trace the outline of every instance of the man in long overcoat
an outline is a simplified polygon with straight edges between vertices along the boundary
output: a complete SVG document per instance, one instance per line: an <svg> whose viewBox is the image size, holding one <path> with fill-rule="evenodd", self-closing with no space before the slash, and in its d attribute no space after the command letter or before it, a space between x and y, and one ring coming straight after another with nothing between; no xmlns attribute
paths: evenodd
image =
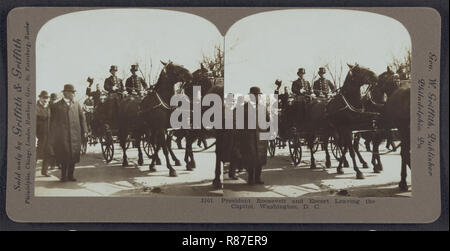
<svg viewBox="0 0 450 251"><path fill-rule="evenodd" d="M74 100L75 92L74 86L70 84L65 84L63 92L64 97L58 102L53 105L51 110L50 131L50 142L51 150L54 154L57 162L61 164L61 181L76 181L74 174L75 164L80 161L80 156L82 137L86 137L86 124L85 117L82 111L80 104Z"/></svg>
<svg viewBox="0 0 450 251"><path fill-rule="evenodd" d="M49 105L47 105L48 100L49 96L47 91L41 91L39 98L36 105L36 126L37 148L36 150L37 156L36 160L42 159L42 165L41 174L44 176L49 176L47 172L49 165L48 143L50 116L50 110Z"/></svg>
<svg viewBox="0 0 450 251"><path fill-rule="evenodd" d="M248 177L248 185L260 184L264 184L261 178L262 168L266 164L267 160L267 156L268 142L260 139L260 132L262 132L257 123L258 119L258 109L260 108L258 105L258 95L262 94L259 87L250 87L250 94L254 95L255 99L254 101L256 116L256 129L248 129L248 123L249 105L254 105L247 102L244 106L244 118L246 119L245 128L247 129L241 130L240 141L240 151L243 163L247 167ZM266 113L267 117L269 115Z"/></svg>

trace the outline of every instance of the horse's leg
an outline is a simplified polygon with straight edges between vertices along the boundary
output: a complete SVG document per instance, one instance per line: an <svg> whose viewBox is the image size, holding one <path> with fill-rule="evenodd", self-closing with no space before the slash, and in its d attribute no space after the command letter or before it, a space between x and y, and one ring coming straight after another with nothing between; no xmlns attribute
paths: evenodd
<svg viewBox="0 0 450 251"><path fill-rule="evenodd" d="M353 167L356 172L356 178L359 179L364 179L364 177L362 173L359 169L357 165L355 156L355 152L354 148L352 144L352 133L351 131L347 131L345 134L346 144L348 146L350 155L352 159Z"/></svg>
<svg viewBox="0 0 450 251"><path fill-rule="evenodd" d="M402 191L406 191L408 190L408 186L406 180L407 176L407 172L406 168L408 165L410 169L411 168L410 163L410 143L409 132L409 128L405 126L398 129L401 136L401 159L402 157L401 166L401 180L399 184L399 186Z"/></svg>
<svg viewBox="0 0 450 251"><path fill-rule="evenodd" d="M337 169L337 174L344 174L344 173L342 169L344 164L344 168L345 167L345 163L344 162L346 161L346 157L345 157L347 153L348 147L344 145L343 146L342 148L341 146L342 151L342 155L340 159L339 158L339 163Z"/></svg>
<svg viewBox="0 0 450 251"><path fill-rule="evenodd" d="M359 144L361 135L358 133L356 133L353 142L353 148L355 151L358 158L360 162L363 166L364 169L369 168L366 161L365 161L360 153L359 148Z"/></svg>
<svg viewBox="0 0 450 251"><path fill-rule="evenodd" d="M158 142L161 144L165 158L166 162L166 166L169 170L169 176L172 177L176 177L177 175L175 169L171 166L169 158L169 152L168 147L166 143L166 139L165 135L164 130L161 130L159 133L158 138L159 138Z"/></svg>
<svg viewBox="0 0 450 251"><path fill-rule="evenodd" d="M326 163L325 161L326 168L331 168L331 160L329 152L328 147L329 142L328 141L329 137L324 137L323 143L326 155Z"/></svg>
<svg viewBox="0 0 450 251"><path fill-rule="evenodd" d="M166 140L166 143L168 147L169 153L172 159L175 163L174 165L177 166L181 166L181 164L179 160L174 153L172 149L172 136L170 135L169 134Z"/></svg>
<svg viewBox="0 0 450 251"><path fill-rule="evenodd" d="M195 140L194 134L195 133L191 132L190 133L186 135L186 147L185 156L186 166L186 170L191 171L195 168L195 163L193 160L193 151L192 146Z"/></svg>
<svg viewBox="0 0 450 251"><path fill-rule="evenodd" d="M120 132L119 135L120 146L121 146L123 154L123 158L122 165L123 167L127 167L128 166L127 153L126 155L127 146L126 148L127 142L127 138L128 138L126 133L122 132Z"/></svg>
<svg viewBox="0 0 450 251"><path fill-rule="evenodd" d="M222 135L217 135L216 140L216 149L215 153L216 157L215 166L215 177L213 181L213 187L217 189L221 189L223 188L222 177L222 158L221 153L222 149L221 138Z"/></svg>
<svg viewBox="0 0 450 251"><path fill-rule="evenodd" d="M374 172L376 173L380 173L383 169L383 168L379 152L379 147L381 143L383 136L383 134L381 133L375 133L373 143L373 147L372 158L374 161L375 162L374 167Z"/></svg>
<svg viewBox="0 0 450 251"><path fill-rule="evenodd" d="M310 167L311 169L315 169L316 167L313 148L314 148L314 140L315 136L313 132L309 134L308 133L307 140L308 147L310 151Z"/></svg>
<svg viewBox="0 0 450 251"><path fill-rule="evenodd" d="M156 172L155 164L157 164L158 153L161 147L159 143L157 142L156 141L153 157L152 155L152 160L150 164L149 165L149 171L152 172Z"/></svg>

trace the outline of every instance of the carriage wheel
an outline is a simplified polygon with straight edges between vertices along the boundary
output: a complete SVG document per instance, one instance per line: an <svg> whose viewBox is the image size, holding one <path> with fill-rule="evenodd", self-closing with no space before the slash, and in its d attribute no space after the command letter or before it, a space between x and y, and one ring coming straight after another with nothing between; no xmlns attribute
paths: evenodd
<svg viewBox="0 0 450 251"><path fill-rule="evenodd" d="M340 160L342 156L342 150L340 146L339 147L334 137L330 137L329 143L331 150L331 151L333 155L336 159L336 160Z"/></svg>
<svg viewBox="0 0 450 251"><path fill-rule="evenodd" d="M144 151L146 154L148 158L152 158L154 154L155 150L154 152L154 147L152 143L146 138L148 137L144 138L144 140L142 140L142 143Z"/></svg>
<svg viewBox="0 0 450 251"><path fill-rule="evenodd" d="M289 139L288 146L289 144L289 150L291 158L294 164L294 166L296 166L301 162L302 156L302 152L300 140L297 138L293 138L295 139Z"/></svg>
<svg viewBox="0 0 450 251"><path fill-rule="evenodd" d="M313 154L317 152L319 147L320 144L321 146L320 140L317 136L315 140L314 139L314 144L312 148L312 150L311 148Z"/></svg>
<svg viewBox="0 0 450 251"><path fill-rule="evenodd" d="M111 162L113 158L114 154L114 147L113 140L112 136L108 135L107 136L103 136L101 139L101 143L102 153L104 158L106 162L107 163Z"/></svg>
<svg viewBox="0 0 450 251"><path fill-rule="evenodd" d="M270 140L269 143L268 148L270 156L273 157L275 156L276 144L277 146L276 142L276 138L275 140Z"/></svg>

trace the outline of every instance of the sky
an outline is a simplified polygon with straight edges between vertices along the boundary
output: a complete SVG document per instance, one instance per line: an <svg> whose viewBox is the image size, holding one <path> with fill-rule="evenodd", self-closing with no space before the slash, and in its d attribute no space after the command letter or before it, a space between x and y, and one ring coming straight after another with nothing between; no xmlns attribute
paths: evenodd
<svg viewBox="0 0 450 251"><path fill-rule="evenodd" d="M287 10L267 12L253 15L236 22L228 31L225 38L225 92L242 93L248 93L249 88L254 85L260 86L263 93L273 93L275 88L274 81L279 78L290 89L292 81L297 78L296 72L299 67L305 68L306 72L305 78L312 83L313 76L321 66L328 64L331 69L340 69L343 64L342 83L348 70L347 62L352 64L356 63L369 68L378 74L384 72L394 56L403 57L407 49L412 47L409 34L402 24L395 20L385 16L361 11L316 9L314 10ZM332 80L331 74L327 73L325 77Z"/></svg>
<svg viewBox="0 0 450 251"><path fill-rule="evenodd" d="M124 80L130 75L130 65L138 63L148 83L150 73L151 77L150 82L154 83L162 67L160 60L166 61L170 59L175 63L182 65L192 72L198 69L203 55L212 55L215 45L223 45L223 37L212 23L198 16L174 11L147 9L110 9L106 10L93 10L71 13L54 18L44 25L38 34L36 46L37 68L37 95L43 90L60 93L66 83L75 84L78 99L84 96L87 85L86 79L90 76L94 78L94 84L99 83L101 88L103 88L104 79L110 76L109 69L111 65L118 65L117 75Z"/></svg>

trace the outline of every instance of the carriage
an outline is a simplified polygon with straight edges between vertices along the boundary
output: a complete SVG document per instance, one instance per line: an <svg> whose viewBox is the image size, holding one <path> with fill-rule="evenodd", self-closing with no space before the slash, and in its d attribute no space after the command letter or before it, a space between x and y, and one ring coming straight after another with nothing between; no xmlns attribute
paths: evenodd
<svg viewBox="0 0 450 251"><path fill-rule="evenodd" d="M268 141L268 152L271 157L275 157L276 149L283 149L287 146L289 150L290 156L293 163L296 166L301 163L303 150L302 149L303 146L307 146L306 137L306 132L298 128L291 124L291 125L280 128L278 134L275 139ZM341 156L341 150L333 136L328 138L329 148L336 159L339 159ZM314 145L312 149L313 153L317 152L319 149L319 147L324 147L323 134L319 132L316 136L314 140ZM287 111L286 107L281 106L278 111L279 117L286 116ZM292 95L287 100L287 105L292 105L292 103L296 98L298 96ZM325 102L328 100L323 98L318 98Z"/></svg>
<svg viewBox="0 0 450 251"><path fill-rule="evenodd" d="M114 145L119 143L118 129L117 124L108 119L105 118L102 109L98 107L103 105L108 102L108 97L104 92L96 109L84 110L88 125L88 130L87 137L83 139L81 150L81 154L86 154L88 144L90 146L100 144L104 160L108 163L112 161L113 159L115 149ZM138 142L129 135L127 137L125 145L125 149L129 149L130 146L137 147L137 144L142 144L145 153L149 158L153 157L154 151L154 147L151 141L151 137L150 132L144 134Z"/></svg>

